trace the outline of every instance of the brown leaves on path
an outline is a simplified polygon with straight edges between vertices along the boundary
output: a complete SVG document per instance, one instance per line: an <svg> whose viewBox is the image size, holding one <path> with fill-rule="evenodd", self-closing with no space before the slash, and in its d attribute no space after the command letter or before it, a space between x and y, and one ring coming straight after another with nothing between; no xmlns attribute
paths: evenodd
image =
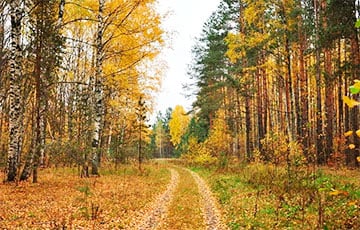
<svg viewBox="0 0 360 230"><path fill-rule="evenodd" d="M202 208L204 219L205 219L206 229L211 230L222 230L229 229L222 223L222 219L221 214L217 207L216 201L213 196L211 191L205 181L196 173L190 170L188 170L191 174L195 181L198 187L202 200Z"/></svg>
<svg viewBox="0 0 360 230"><path fill-rule="evenodd" d="M140 211L137 215L138 216L131 225L126 229L136 229L140 230L151 229L156 229L157 227L166 216L168 207L171 202L173 198L173 194L178 185L179 181L179 174L175 169L170 169L171 175L171 179L169 184L165 192L158 197L153 203L144 209Z"/></svg>
<svg viewBox="0 0 360 230"><path fill-rule="evenodd" d="M175 192L172 204L169 208L169 211L167 217L163 222L159 229L177 229L186 230L205 229L205 225L202 213L201 206L201 197L198 190L197 185L192 177L188 171L182 168L177 167L176 170L178 170L180 177L178 188Z"/></svg>
<svg viewBox="0 0 360 230"><path fill-rule="evenodd" d="M173 230L178 229L198 229L221 230L229 229L222 223L220 211L218 210L216 202L209 188L203 179L196 173L184 168L176 167L176 169L170 168L172 178L167 190L155 200L151 206L139 212L138 216L134 221L134 222L128 229L139 229L143 230L148 229L169 229Z"/></svg>

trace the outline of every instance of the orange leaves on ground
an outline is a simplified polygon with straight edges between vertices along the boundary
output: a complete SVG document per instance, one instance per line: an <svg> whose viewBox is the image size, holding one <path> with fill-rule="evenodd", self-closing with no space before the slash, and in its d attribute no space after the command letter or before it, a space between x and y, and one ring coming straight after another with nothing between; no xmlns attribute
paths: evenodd
<svg viewBox="0 0 360 230"><path fill-rule="evenodd" d="M0 224L2 228L9 229L58 229L62 228L75 229L120 229L126 227L131 221L136 212L150 202L165 189L170 177L168 171L158 166L149 168L149 174L145 176L140 176L135 169L128 167L120 169L112 174L94 178L82 179L78 177L76 169L47 169L40 172L41 183L35 184L31 184L27 182L16 185L10 184L0 184Z"/></svg>

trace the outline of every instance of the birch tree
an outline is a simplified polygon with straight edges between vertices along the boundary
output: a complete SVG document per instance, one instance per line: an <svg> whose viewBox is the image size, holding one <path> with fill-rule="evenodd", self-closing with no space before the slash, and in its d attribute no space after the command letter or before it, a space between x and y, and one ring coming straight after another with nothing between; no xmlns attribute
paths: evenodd
<svg viewBox="0 0 360 230"><path fill-rule="evenodd" d="M9 143L7 165L7 181L11 182L17 180L17 174L20 160L21 152L21 132L22 120L23 116L21 113L21 86L22 68L21 64L22 60L21 35L23 11L23 6L21 0L9 0L11 23L11 29L10 36L11 40L10 47L9 69L10 75L9 102Z"/></svg>
<svg viewBox="0 0 360 230"><path fill-rule="evenodd" d="M104 15L105 0L99 0L98 19L97 31L96 40L96 45L95 43L96 48L95 79L95 90L94 88L95 96L95 105L94 130L92 144L93 149L92 162L92 175L99 175L98 168L100 160L100 152L99 146L100 146L102 126L103 110L104 110L103 106L103 67L104 49L103 51L104 46L103 42L104 24Z"/></svg>

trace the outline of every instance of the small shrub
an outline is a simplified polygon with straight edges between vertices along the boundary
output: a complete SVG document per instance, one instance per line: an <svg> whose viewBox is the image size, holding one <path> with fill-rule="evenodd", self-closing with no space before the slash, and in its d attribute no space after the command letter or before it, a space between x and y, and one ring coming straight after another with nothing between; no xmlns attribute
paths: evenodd
<svg viewBox="0 0 360 230"><path fill-rule="evenodd" d="M261 153L261 160L268 162L274 163L274 164L278 165L285 162L290 153L290 150L288 141L286 135L281 133L275 133L271 132L273 133L267 133L265 137L265 138L260 141L262 146Z"/></svg>

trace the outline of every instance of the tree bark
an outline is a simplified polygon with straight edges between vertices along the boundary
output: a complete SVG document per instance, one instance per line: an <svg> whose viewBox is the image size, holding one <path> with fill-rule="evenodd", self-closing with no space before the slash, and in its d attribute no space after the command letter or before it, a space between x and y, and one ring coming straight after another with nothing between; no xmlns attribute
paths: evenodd
<svg viewBox="0 0 360 230"><path fill-rule="evenodd" d="M350 39L351 45L351 49L352 71L352 77L351 77L353 81L357 79L360 75L360 54L358 37L357 30L354 29ZM358 137L352 137L352 142L357 147L351 150L350 150L349 154L346 154L347 158L346 160L348 165L354 167L358 167L360 163L356 160L359 155L360 141ZM358 130L359 128L359 109L356 105L356 107L350 109L349 116L350 114L350 121L351 125L350 128L354 131ZM356 98L357 100L360 98Z"/></svg>
<svg viewBox="0 0 360 230"><path fill-rule="evenodd" d="M305 157L308 157L309 152L308 151L310 145L309 142L309 117L308 112L309 114L309 108L308 103L309 105L308 94L308 81L307 76L305 72L305 60L304 54L306 47L306 40L303 29L303 23L302 16L299 16L299 23L298 21L299 29L298 33L299 37L299 66L300 88L300 102L299 100L300 108L300 115L299 113L300 121L299 125L300 131L300 136L301 138L300 143L302 144Z"/></svg>
<svg viewBox="0 0 360 230"><path fill-rule="evenodd" d="M252 135L251 118L251 100L248 95L247 97L246 95L245 102L245 113L246 139L246 153L247 161L250 161L252 158L253 145L252 140L251 133Z"/></svg>
<svg viewBox="0 0 360 230"><path fill-rule="evenodd" d="M333 142L334 134L333 136L334 124L333 126L335 116L334 109L334 83L332 79L332 72L331 53L330 49L325 49L325 81L326 85L325 90L325 97L326 119L325 134L326 140L326 144L325 155L322 163L326 163L328 159L333 152Z"/></svg>
<svg viewBox="0 0 360 230"><path fill-rule="evenodd" d="M21 32L23 12L22 4L20 0L11 0L10 3L11 29L10 36L11 38L9 67L10 77L9 100L10 109L9 116L9 143L7 165L7 181L11 182L16 180L19 163L20 160L22 120L21 107L21 95L20 95L22 67L21 66L22 53L21 44Z"/></svg>
<svg viewBox="0 0 360 230"><path fill-rule="evenodd" d="M98 19L98 24L96 40L96 61L95 66L96 70L95 89L95 108L94 129L92 145L93 150L92 157L92 168L91 173L94 175L99 175L98 169L100 161L100 144L102 128L103 112L104 108L103 107L103 75L103 60L104 56L103 43L104 23L104 19L103 17L105 0L99 0Z"/></svg>
<svg viewBox="0 0 360 230"><path fill-rule="evenodd" d="M285 45L286 65L286 71L285 88L286 102L285 100L286 106L287 126L289 141L292 141L294 137L295 125L295 117L293 107L294 109L293 92L292 76L291 65L291 57L290 42L288 37L286 34L285 41Z"/></svg>
<svg viewBox="0 0 360 230"><path fill-rule="evenodd" d="M319 12L320 14L319 6L319 2L318 0L314 0L315 20L315 30L316 36L315 40L316 46L315 64L316 84L316 93L317 97L316 104L316 158L318 165L324 162L323 136L322 109L321 79L321 70L320 66L321 62L320 57L321 52L319 44L320 32L320 24L319 26L320 21Z"/></svg>

